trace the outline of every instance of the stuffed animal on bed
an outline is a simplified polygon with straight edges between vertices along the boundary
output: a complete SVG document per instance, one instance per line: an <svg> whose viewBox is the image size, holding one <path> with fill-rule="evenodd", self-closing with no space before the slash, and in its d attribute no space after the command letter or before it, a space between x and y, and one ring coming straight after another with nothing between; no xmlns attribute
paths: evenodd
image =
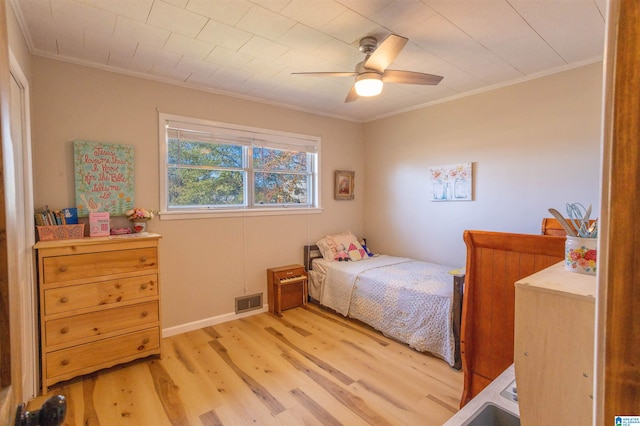
<svg viewBox="0 0 640 426"><path fill-rule="evenodd" d="M350 259L348 253L344 251L343 251L336 253L335 260L338 261L349 261Z"/></svg>
<svg viewBox="0 0 640 426"><path fill-rule="evenodd" d="M345 245L340 244L336 249L336 254L334 258L334 260L339 261L348 261L350 260L349 255L347 251L344 246Z"/></svg>
<svg viewBox="0 0 640 426"><path fill-rule="evenodd" d="M367 256L371 257L375 256L373 255L375 254L368 249L364 240L361 240L359 241Z"/></svg>

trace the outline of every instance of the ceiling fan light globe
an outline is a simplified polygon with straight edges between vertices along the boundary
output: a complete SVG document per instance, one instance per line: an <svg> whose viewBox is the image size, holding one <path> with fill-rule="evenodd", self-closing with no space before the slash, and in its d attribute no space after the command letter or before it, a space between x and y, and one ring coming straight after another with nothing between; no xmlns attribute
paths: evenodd
<svg viewBox="0 0 640 426"><path fill-rule="evenodd" d="M355 88L357 95L363 97L369 97L378 95L382 92L383 84L380 74L373 72L366 72L361 74L356 77Z"/></svg>

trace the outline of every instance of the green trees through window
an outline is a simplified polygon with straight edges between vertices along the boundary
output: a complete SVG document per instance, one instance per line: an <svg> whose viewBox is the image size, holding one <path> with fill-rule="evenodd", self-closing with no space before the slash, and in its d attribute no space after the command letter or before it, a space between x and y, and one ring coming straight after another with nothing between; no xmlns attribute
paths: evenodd
<svg viewBox="0 0 640 426"><path fill-rule="evenodd" d="M243 206L245 198L244 187L246 173L243 165L244 147L236 145L200 142L170 138L168 142L168 195L169 207L192 206Z"/></svg>
<svg viewBox="0 0 640 426"><path fill-rule="evenodd" d="M196 123L188 123L184 117L178 122L161 113L161 123L164 118L166 133L165 138L166 168L165 211L178 210L276 208L294 207L303 208L317 208L317 171L319 138L296 138L288 134L268 133L262 129L228 128L215 123L203 127L201 119Z"/></svg>
<svg viewBox="0 0 640 426"><path fill-rule="evenodd" d="M269 204L308 204L309 196L309 172L309 154L304 152L289 151L274 149L253 147L254 188L255 203L260 205Z"/></svg>

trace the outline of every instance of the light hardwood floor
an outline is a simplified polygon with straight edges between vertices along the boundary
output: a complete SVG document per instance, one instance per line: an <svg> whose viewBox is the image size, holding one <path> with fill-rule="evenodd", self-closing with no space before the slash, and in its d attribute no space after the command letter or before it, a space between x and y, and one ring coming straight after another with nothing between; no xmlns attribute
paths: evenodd
<svg viewBox="0 0 640 426"><path fill-rule="evenodd" d="M441 425L457 411L462 389L462 373L453 369L444 361L389 339L358 322L310 305L308 309L298 308L285 311L282 318L264 313L163 339L163 357L135 362L53 386L47 395L38 397L29 403L28 409L37 409L47 397L60 394L67 397L67 414L65 424L76 425L319 425Z"/></svg>

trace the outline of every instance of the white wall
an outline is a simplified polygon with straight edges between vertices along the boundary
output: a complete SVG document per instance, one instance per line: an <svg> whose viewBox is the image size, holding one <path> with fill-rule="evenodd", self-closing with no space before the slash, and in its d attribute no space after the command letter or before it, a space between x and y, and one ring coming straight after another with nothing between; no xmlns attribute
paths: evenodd
<svg viewBox="0 0 640 426"><path fill-rule="evenodd" d="M163 327L170 328L234 312L234 297L262 292L266 303L266 268L302 262L303 245L314 242L323 235L349 229L357 233L362 233L364 184L357 183L355 201L333 201L333 178L335 170L355 170L357 176L364 174L363 130L359 124L127 76L34 56L32 66L33 156L36 209L47 204L53 209L75 205L72 142L77 139L135 145L135 206L159 209L158 132L158 111L168 113L296 133L313 135L322 137L321 164L322 214L182 220L152 220L149 231L161 233L161 279Z"/></svg>
<svg viewBox="0 0 640 426"><path fill-rule="evenodd" d="M161 269L164 327L174 327L231 313L235 296L266 291L266 268L302 261L302 246L326 234L349 230L366 237L374 250L463 267L466 253L461 234L465 228L515 232L537 233L549 207L562 208L566 202L592 203L598 215L600 144L601 64L594 64L523 83L371 122L363 125L97 70L34 56L32 60L32 89L35 207L47 204L57 208L75 204L71 141L79 139L131 144L136 148L136 206L159 208L157 125L157 111L322 137L322 200L325 212L315 215L163 221L154 219L149 229L162 234ZM473 161L474 165L474 202L429 202L429 166ZM333 171L356 170L356 197L355 201L333 201Z"/></svg>
<svg viewBox="0 0 640 426"><path fill-rule="evenodd" d="M593 205L595 218L599 213L599 184L602 88L602 63L597 63L575 69L365 124L365 215L364 230L371 248L378 251L438 262L457 267L464 266L466 251L461 235L466 228L508 232L539 233L542 217L550 217L547 208L554 207L563 211L567 201ZM430 202L429 166L473 162L474 200L467 202Z"/></svg>

